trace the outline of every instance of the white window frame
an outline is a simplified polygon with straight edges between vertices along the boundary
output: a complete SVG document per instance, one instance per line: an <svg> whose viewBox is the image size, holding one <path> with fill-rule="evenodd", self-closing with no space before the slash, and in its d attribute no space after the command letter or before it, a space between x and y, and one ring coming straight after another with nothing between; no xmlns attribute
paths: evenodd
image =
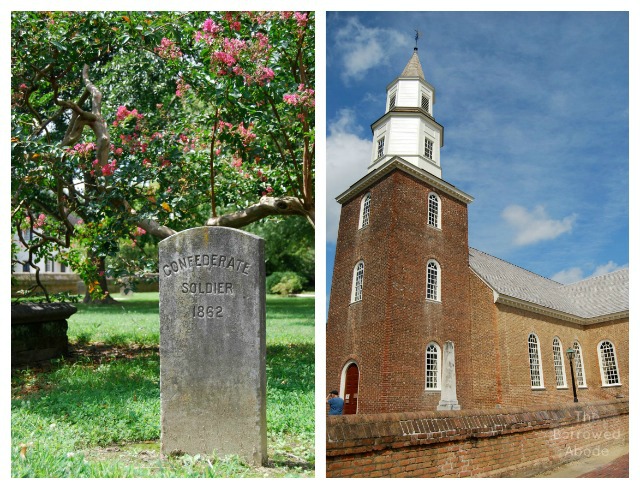
<svg viewBox="0 0 640 489"><path fill-rule="evenodd" d="M562 343L557 336L553 338L552 350L553 348L554 368L556 380L556 388L561 389L567 389L567 382L566 371L564 361L564 354L563 350Z"/></svg>
<svg viewBox="0 0 640 489"><path fill-rule="evenodd" d="M441 368L442 358L440 346L435 342L433 341L429 343L425 349L425 391L435 392L441 390ZM433 370L430 366L435 366L435 376L429 373L433 371ZM435 381L435 388L433 384L434 379ZM430 356L432 361L430 363Z"/></svg>
<svg viewBox="0 0 640 489"><path fill-rule="evenodd" d="M606 339L601 341L598 345L597 349L600 368L602 384L602 387L618 386L622 385L620 381L620 375L615 347L612 341ZM605 343L608 343L611 347L611 352L613 360L613 367L615 370L615 375L617 378L617 383L609 383L608 379L609 375L605 368L603 355L602 348Z"/></svg>
<svg viewBox="0 0 640 489"><path fill-rule="evenodd" d="M358 229L361 229L369 225L371 198L371 193L367 192L361 200L360 212Z"/></svg>
<svg viewBox="0 0 640 489"><path fill-rule="evenodd" d="M377 140L376 155L376 159L382 158L385 154L384 152L385 140L385 135L381 135Z"/></svg>
<svg viewBox="0 0 640 489"><path fill-rule="evenodd" d="M439 229L441 229L441 200L438 194L434 192L430 192L428 196L428 203L427 201L428 208L428 220L427 224L432 227ZM433 199L434 197L437 207L436 212L433 212L431 203ZM435 220L435 225L431 223Z"/></svg>
<svg viewBox="0 0 640 489"><path fill-rule="evenodd" d="M352 288L351 299L351 303L354 303L362 301L363 294L364 272L364 261L360 260L355 266L353 272Z"/></svg>
<svg viewBox="0 0 640 489"><path fill-rule="evenodd" d="M426 300L431 301L437 302L441 302L441 267L437 260L431 259L427 262L426 273ZM434 269L434 265L436 273L435 282L435 294L430 292L430 285L433 281L430 275Z"/></svg>
<svg viewBox="0 0 640 489"><path fill-rule="evenodd" d="M540 342L538 336L533 332L528 335L527 348L529 360L530 379L531 389L534 390L544 389L544 383ZM536 364L538 368L537 376L539 377L538 384L536 384L534 370ZM532 337L535 341L535 357L532 349ZM532 362L535 358L536 363Z"/></svg>
<svg viewBox="0 0 640 489"><path fill-rule="evenodd" d="M426 135L424 138L424 152L423 156L431 161L434 161L433 156L434 141Z"/></svg>
<svg viewBox="0 0 640 489"><path fill-rule="evenodd" d="M574 364L576 379L576 383L578 388L587 388L586 371L584 367L584 359L581 346L578 340L576 339L573 344L573 348L575 352L574 360Z"/></svg>

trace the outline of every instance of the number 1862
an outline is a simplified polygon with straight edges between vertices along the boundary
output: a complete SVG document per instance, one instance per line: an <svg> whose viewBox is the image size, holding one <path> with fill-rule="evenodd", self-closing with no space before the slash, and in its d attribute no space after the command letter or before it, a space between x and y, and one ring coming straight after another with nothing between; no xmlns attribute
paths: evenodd
<svg viewBox="0 0 640 489"><path fill-rule="evenodd" d="M222 306L193 306L192 308L193 318L223 318L223 310Z"/></svg>

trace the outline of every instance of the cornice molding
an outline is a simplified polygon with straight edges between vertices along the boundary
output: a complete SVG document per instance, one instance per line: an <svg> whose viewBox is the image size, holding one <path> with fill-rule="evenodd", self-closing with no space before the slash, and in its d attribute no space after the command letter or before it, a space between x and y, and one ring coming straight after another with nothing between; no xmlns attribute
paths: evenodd
<svg viewBox="0 0 640 489"><path fill-rule="evenodd" d="M595 317L587 318L578 316L546 307L527 301L498 293L494 289L494 302L520 309L567 321L576 324L583 326L587 326L613 320L627 318L629 317L629 311L621 311Z"/></svg>
<svg viewBox="0 0 640 489"><path fill-rule="evenodd" d="M417 167L403 159L397 156L392 158L375 170L368 173L362 178L355 183L348 189L336 197L338 203L343 204L394 170L400 170L422 181L431 185L441 191L467 204L473 202L473 197L460 190L443 180Z"/></svg>

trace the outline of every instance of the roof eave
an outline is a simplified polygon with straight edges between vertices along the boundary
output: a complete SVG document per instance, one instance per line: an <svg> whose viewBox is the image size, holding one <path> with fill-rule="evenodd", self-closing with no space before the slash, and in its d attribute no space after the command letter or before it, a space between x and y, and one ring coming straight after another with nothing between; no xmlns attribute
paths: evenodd
<svg viewBox="0 0 640 489"><path fill-rule="evenodd" d="M375 170L368 173L345 191L336 197L338 203L343 204L370 186L375 182L395 169L401 170L421 180L458 199L467 204L473 202L473 197L461 191L452 185L441 179L417 167L403 159L397 156L392 158Z"/></svg>
<svg viewBox="0 0 640 489"><path fill-rule="evenodd" d="M533 312L563 320L583 326L591 325L613 320L627 318L629 317L629 311L619 311L598 316L590 317L583 317L554 309L500 293L491 288L494 292L494 302L506 305L523 310Z"/></svg>

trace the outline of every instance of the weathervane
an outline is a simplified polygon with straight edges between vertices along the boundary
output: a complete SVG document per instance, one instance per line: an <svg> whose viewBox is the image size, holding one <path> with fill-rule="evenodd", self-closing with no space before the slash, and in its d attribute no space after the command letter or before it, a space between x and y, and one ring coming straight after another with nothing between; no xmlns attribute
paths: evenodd
<svg viewBox="0 0 640 489"><path fill-rule="evenodd" d="M415 46L415 50L419 49L418 48L418 40L421 36L421 34L416 28L415 31L415 41L416 45Z"/></svg>

